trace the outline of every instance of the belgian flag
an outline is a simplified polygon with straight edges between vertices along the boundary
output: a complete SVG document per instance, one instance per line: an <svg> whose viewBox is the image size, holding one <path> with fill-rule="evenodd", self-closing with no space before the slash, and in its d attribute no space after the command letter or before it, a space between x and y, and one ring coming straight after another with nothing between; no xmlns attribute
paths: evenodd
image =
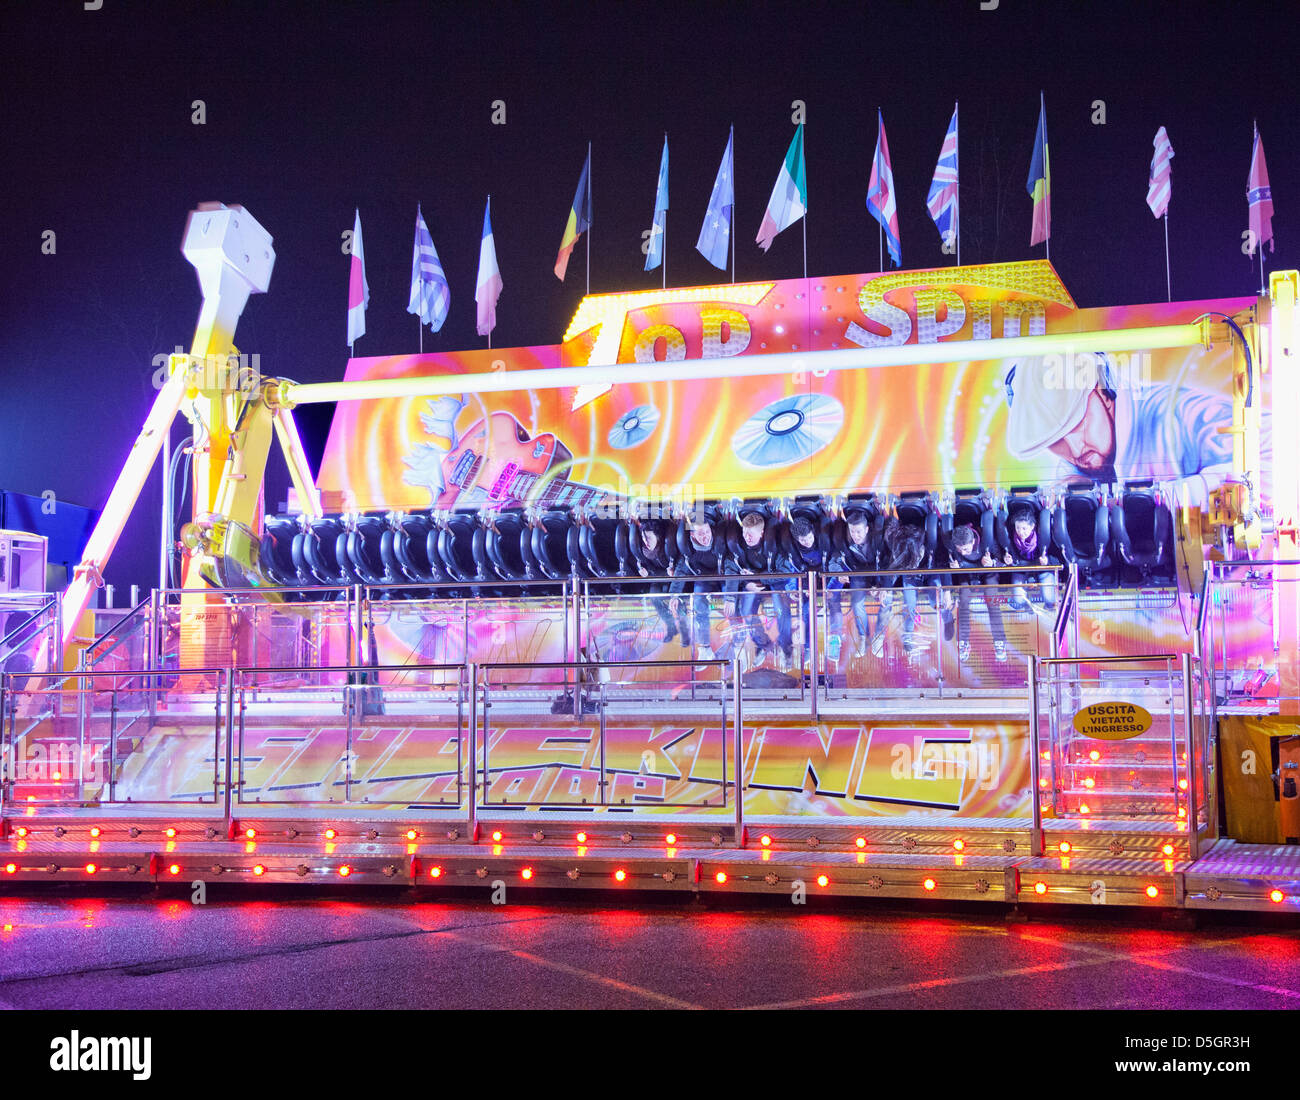
<svg viewBox="0 0 1300 1100"><path fill-rule="evenodd" d="M1033 201L1033 212L1031 238L1031 246L1047 241L1050 237L1050 169L1045 118L1045 105L1040 92L1040 112L1035 143L1028 179L1027 190Z"/></svg>
<svg viewBox="0 0 1300 1100"><path fill-rule="evenodd" d="M554 270L558 279L564 280L570 256L581 234L589 228L591 222L590 147L584 164L573 202L568 216Z"/></svg>

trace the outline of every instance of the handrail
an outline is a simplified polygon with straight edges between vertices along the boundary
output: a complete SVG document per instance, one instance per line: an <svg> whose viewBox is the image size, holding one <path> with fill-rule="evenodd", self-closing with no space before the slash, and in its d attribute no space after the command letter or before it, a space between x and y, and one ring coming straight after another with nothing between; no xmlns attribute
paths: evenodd
<svg viewBox="0 0 1300 1100"><path fill-rule="evenodd" d="M104 659L124 642L130 638L140 629L139 625L133 627L131 631L118 638L103 652L98 654L94 654L95 648L111 635L120 629L123 623L136 616L144 609L152 606L152 596L142 601L116 621L92 641L86 648L86 652L91 655L93 660L99 661ZM150 617L141 616L139 622L148 624Z"/></svg>
<svg viewBox="0 0 1300 1100"><path fill-rule="evenodd" d="M19 625L13 628L0 639L0 655L3 655L6 649L13 638L24 631L35 620L57 608L57 597L51 593L47 593L41 606L32 611ZM14 643L15 647L25 643L34 633L18 642Z"/></svg>

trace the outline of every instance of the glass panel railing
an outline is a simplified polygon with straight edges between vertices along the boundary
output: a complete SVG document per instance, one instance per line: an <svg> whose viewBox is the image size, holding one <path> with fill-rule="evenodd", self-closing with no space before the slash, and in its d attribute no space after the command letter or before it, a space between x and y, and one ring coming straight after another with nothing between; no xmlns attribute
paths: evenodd
<svg viewBox="0 0 1300 1100"><path fill-rule="evenodd" d="M558 693L554 666L535 664L490 665L479 668L482 722L479 734L478 804L484 808L674 808L684 810L720 810L732 804L727 791L734 786L734 713L726 662L715 660L702 666L689 661L638 663L570 664L562 670ZM690 686L709 687L692 701ZM672 700L672 709L654 710L654 698L662 705Z"/></svg>
<svg viewBox="0 0 1300 1100"><path fill-rule="evenodd" d="M97 672L36 676L3 676L0 717L3 724L4 804L32 809L47 805L175 804L222 805L226 756L227 676L225 670L194 670L183 673Z"/></svg>
<svg viewBox="0 0 1300 1100"><path fill-rule="evenodd" d="M468 767L466 738L471 718L467 670L461 665L408 665L369 667L242 669L235 673L234 805L246 812L255 807L280 806L352 808L457 808L464 803Z"/></svg>

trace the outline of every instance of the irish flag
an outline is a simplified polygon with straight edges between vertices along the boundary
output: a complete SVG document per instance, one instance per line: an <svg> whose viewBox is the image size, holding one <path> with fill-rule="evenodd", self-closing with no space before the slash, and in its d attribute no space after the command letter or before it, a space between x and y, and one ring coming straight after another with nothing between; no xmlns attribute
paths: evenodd
<svg viewBox="0 0 1300 1100"><path fill-rule="evenodd" d="M776 235L805 215L807 194L803 139L803 123L797 129L775 184L756 239L765 252L769 249Z"/></svg>

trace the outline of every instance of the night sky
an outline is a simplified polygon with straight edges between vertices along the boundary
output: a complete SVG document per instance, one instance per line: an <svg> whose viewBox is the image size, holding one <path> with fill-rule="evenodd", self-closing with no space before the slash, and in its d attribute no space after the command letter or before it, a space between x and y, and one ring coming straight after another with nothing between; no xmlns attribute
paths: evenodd
<svg viewBox="0 0 1300 1100"><path fill-rule="evenodd" d="M344 377L348 261L339 244L360 207L371 299L360 356L416 351L417 320L406 313L416 203L420 201L451 286L451 316L425 350L479 347L473 295L484 200L489 191L503 288L493 346L558 343L583 290L587 246L578 244L564 285L551 272L588 141L593 142L592 292L658 287L661 274L642 271L663 134L670 138L669 286L721 281L694 246L730 125L735 125L737 278L742 281L801 275L802 234L796 224L764 255L753 240L792 132L791 101L807 102L808 274L852 274L877 270L878 230L864 208L879 107L883 109L899 198L904 269L951 263L923 204L955 99L961 102L962 262L1028 259L1031 205L1025 187L1041 91L1045 93L1052 172L1052 262L1082 308L1164 299L1163 230L1144 204L1154 132L1165 124L1175 151L1169 230L1175 299L1251 294L1258 288L1258 264L1242 254L1253 119L1263 135L1277 213L1269 269L1300 266L1300 175L1295 100L1297 21L1290 5L1002 0L989 12L976 0L937 3L517 5L513 4L156 2L7 0L1 12L4 186L9 217L0 344L0 487L101 507L152 400L153 356L190 343L200 302L196 277L178 250L187 213L201 200L243 204L273 236L277 259L269 293L250 300L235 337L241 351L260 354L263 373L314 382ZM106 574L117 585L156 582L160 480L155 474ZM329 414L299 411L318 457ZM286 477L273 457L268 502L283 500ZM492 125L492 101L506 101L506 125ZM56 254L41 254L43 231L56 231ZM206 125L191 123L193 100L205 101ZM1105 125L1094 124L1094 100L1105 101Z"/></svg>

